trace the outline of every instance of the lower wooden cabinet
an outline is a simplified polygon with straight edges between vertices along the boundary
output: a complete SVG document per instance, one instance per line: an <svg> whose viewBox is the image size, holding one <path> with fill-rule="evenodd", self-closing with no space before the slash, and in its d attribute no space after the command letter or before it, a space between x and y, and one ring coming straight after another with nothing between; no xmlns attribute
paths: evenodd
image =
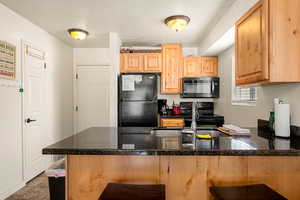
<svg viewBox="0 0 300 200"><path fill-rule="evenodd" d="M98 199L108 183L116 182L120 182L136 184L164 184L166 187L166 200L213 200L208 188L213 185L218 186L232 186L256 184L266 184L276 191L290 200L300 200L300 192L297 185L300 181L300 172L299 168L300 156L211 156L207 155L191 156L186 156L182 155L178 156L164 155L165 156L153 155L154 156L139 154L141 155L67 155L66 162L67 168L66 173L67 194L69 200L93 200ZM207 141L203 141L199 144L211 144ZM241 197L241 199L247 199L247 197ZM271 198L263 198L267 200Z"/></svg>
<svg viewBox="0 0 300 200"><path fill-rule="evenodd" d="M185 123L184 124L184 119L182 118L162 118L160 121L160 126L163 127L177 127L181 128L184 127Z"/></svg>

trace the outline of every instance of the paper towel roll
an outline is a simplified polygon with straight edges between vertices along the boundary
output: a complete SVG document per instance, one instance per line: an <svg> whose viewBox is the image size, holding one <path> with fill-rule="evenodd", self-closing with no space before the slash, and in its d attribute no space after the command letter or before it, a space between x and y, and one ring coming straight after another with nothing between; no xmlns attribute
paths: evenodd
<svg viewBox="0 0 300 200"><path fill-rule="evenodd" d="M275 107L275 134L276 136L285 137L290 137L290 105L288 104L276 104Z"/></svg>

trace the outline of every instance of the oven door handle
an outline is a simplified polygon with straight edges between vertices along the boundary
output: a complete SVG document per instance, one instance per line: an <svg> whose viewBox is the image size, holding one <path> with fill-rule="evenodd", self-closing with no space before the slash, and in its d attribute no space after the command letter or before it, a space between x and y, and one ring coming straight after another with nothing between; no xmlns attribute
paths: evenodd
<svg viewBox="0 0 300 200"><path fill-rule="evenodd" d="M215 89L214 81L212 81L212 87L211 85L212 91L212 95L214 93Z"/></svg>

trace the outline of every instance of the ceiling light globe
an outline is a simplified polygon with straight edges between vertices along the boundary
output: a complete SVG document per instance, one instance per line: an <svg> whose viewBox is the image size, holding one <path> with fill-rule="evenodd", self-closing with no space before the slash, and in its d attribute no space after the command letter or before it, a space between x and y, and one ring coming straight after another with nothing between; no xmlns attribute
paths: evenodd
<svg viewBox="0 0 300 200"><path fill-rule="evenodd" d="M89 34L87 31L80 29L69 29L68 31L71 37L76 40L85 40Z"/></svg>
<svg viewBox="0 0 300 200"><path fill-rule="evenodd" d="M176 32L182 31L185 27L186 28L190 21L190 18L186 16L182 15L174 15L176 16L171 16L165 19L165 24L172 30Z"/></svg>

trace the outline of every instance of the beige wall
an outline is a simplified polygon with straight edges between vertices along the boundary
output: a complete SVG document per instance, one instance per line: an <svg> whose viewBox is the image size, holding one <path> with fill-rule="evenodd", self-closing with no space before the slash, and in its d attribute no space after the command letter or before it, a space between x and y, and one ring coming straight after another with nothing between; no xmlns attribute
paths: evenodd
<svg viewBox="0 0 300 200"><path fill-rule="evenodd" d="M73 55L72 48L65 44L48 33L12 11L1 4L0 5L0 26L2 27L0 33L0 40L6 41L17 46L17 72L16 81L6 81L0 78L0 158L1 162L0 169L0 200L5 198L12 193L24 185L22 170L22 123L21 119L22 113L22 95L17 91L21 85L21 38L44 50L46 54L47 69L46 74L47 96L45 98L46 109L47 115L43 116L47 122L47 127L44 127L43 137L47 146L55 142L72 135L73 131L72 110L73 110L72 71ZM2 86L7 84L11 87Z"/></svg>
<svg viewBox="0 0 300 200"><path fill-rule="evenodd" d="M216 102L216 113L221 114L225 116L225 122L247 127L253 127L257 126L257 119L269 119L269 113L272 109L272 104L273 98L277 97L282 98L286 102L291 104L291 118L292 124L300 126L300 83L295 83L276 85L258 86L258 100L255 106L249 106L231 105L231 95L232 73L232 57L234 54L234 48L232 47L222 52L219 56L219 71L221 80L220 97Z"/></svg>

